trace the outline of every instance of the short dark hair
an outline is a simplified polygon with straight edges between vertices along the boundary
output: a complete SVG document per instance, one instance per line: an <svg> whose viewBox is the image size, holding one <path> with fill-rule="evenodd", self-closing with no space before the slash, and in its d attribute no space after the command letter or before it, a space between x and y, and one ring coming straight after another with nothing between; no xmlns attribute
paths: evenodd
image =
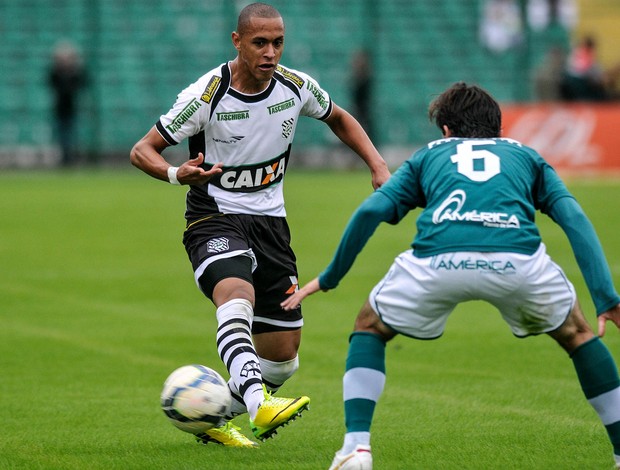
<svg viewBox="0 0 620 470"><path fill-rule="evenodd" d="M459 82L454 84L435 99L429 106L429 119L436 124L439 129L443 131L444 124L450 129L452 136L457 137L487 138L499 137L501 132L501 111L499 105L489 93L475 85L469 85L463 82Z"/></svg>
<svg viewBox="0 0 620 470"><path fill-rule="evenodd" d="M262 18L281 18L281 15L277 9L270 5L264 3L256 2L248 5L242 9L239 15L237 25L237 33L242 34L249 24L251 19L255 17Z"/></svg>

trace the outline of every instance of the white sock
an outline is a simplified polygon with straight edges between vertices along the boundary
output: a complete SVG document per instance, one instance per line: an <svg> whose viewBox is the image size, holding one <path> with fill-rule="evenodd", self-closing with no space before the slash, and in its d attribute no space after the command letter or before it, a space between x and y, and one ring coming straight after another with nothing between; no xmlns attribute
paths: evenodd
<svg viewBox="0 0 620 470"><path fill-rule="evenodd" d="M340 451L341 454L345 455L350 453L354 451L356 446L359 445L370 446L370 432L351 432L345 434L343 447Z"/></svg>
<svg viewBox="0 0 620 470"><path fill-rule="evenodd" d="M262 372L263 381L270 392L276 392L284 383L288 379L299 369L299 360L297 355L296 357L288 361L278 362L271 361L263 358L259 358Z"/></svg>
<svg viewBox="0 0 620 470"><path fill-rule="evenodd" d="M226 366L234 383L243 399L250 415L250 419L254 419L258 407L264 399L261 370L259 360L252 341L251 330L253 311L251 303L243 299L233 299L220 306L216 312L218 322L217 337L217 346L220 357Z"/></svg>
<svg viewBox="0 0 620 470"><path fill-rule="evenodd" d="M239 391L231 377L228 381L228 386L232 396L232 401L230 409L226 419L231 419L239 415L243 414L247 412L247 408Z"/></svg>

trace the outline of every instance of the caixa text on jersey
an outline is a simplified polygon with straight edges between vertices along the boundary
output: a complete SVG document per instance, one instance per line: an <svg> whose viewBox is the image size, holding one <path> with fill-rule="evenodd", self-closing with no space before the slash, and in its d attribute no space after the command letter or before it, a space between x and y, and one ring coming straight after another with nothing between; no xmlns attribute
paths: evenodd
<svg viewBox="0 0 620 470"><path fill-rule="evenodd" d="M222 172L219 176L212 179L209 183L227 191L238 192L255 192L266 188L274 184L281 182L285 173L290 153L290 145L288 150L273 160L254 165L246 165L238 167L224 167Z"/></svg>

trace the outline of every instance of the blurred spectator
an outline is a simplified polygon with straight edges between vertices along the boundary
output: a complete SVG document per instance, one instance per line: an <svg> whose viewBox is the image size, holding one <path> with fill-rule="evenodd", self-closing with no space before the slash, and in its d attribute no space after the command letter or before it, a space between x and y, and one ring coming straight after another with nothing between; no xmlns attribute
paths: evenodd
<svg viewBox="0 0 620 470"><path fill-rule="evenodd" d="M369 53L364 50L360 50L353 56L352 65L352 75L351 79L352 85L352 113L362 126L371 139L374 140L374 133L371 108L372 104L372 67Z"/></svg>
<svg viewBox="0 0 620 470"><path fill-rule="evenodd" d="M516 46L522 42L523 38L523 24L519 5L516 0L485 0L480 27L480 40L483 45L492 52L499 53L506 51Z"/></svg>
<svg viewBox="0 0 620 470"><path fill-rule="evenodd" d="M528 0L527 5L527 14L529 26L535 31L541 31L546 29L552 25L558 24L569 31L573 30L577 23L578 17L578 8L576 0Z"/></svg>
<svg viewBox="0 0 620 470"><path fill-rule="evenodd" d="M605 77L603 69L600 64L597 55L597 46L596 41L593 36L586 36L571 52L568 58L564 83L563 88L566 100L571 101L602 101L608 98L605 85Z"/></svg>
<svg viewBox="0 0 620 470"><path fill-rule="evenodd" d="M549 49L540 66L535 69L533 77L534 93L535 99L539 101L559 101L564 99L562 88L564 80L566 67L566 52L561 46L555 46Z"/></svg>
<svg viewBox="0 0 620 470"><path fill-rule="evenodd" d="M86 84L86 75L82 60L75 46L68 42L62 42L57 45L53 52L51 65L48 78L48 83L54 95L54 126L58 143L61 149L61 165L66 166L74 165L77 161L76 157L75 142L77 127L78 96L80 91Z"/></svg>

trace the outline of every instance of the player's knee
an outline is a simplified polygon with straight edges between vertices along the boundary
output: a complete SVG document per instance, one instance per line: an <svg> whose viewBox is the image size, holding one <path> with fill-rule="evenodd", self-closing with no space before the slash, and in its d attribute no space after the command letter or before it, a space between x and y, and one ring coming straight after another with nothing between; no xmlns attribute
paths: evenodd
<svg viewBox="0 0 620 470"><path fill-rule="evenodd" d="M568 317L559 328L549 333L558 343L562 347L569 353L576 349L577 347L593 338L594 334L591 328L585 319L577 302Z"/></svg>
<svg viewBox="0 0 620 470"><path fill-rule="evenodd" d="M355 321L354 331L366 332L375 334L381 337L386 341L392 339L396 334L392 329L385 325L377 313L373 309L367 300L361 309Z"/></svg>
<svg viewBox="0 0 620 470"><path fill-rule="evenodd" d="M212 300L215 305L219 306L236 299L243 299L249 301L251 305L254 305L255 299L255 292L253 286L249 283L241 279L233 278L228 278L222 280L216 285L212 295Z"/></svg>

